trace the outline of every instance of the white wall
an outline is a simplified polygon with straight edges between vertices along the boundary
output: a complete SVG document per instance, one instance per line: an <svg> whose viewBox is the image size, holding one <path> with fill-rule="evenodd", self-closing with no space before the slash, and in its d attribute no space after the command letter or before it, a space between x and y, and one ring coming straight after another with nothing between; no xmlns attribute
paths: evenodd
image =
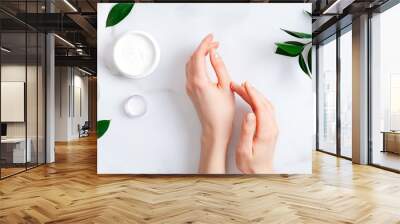
<svg viewBox="0 0 400 224"><path fill-rule="evenodd" d="M69 70L67 67L56 67L55 70L55 141L68 141L68 119L69 113L68 109L69 107L68 102L69 98L68 91L69 93L68 87L70 83Z"/></svg>
<svg viewBox="0 0 400 224"><path fill-rule="evenodd" d="M74 138L78 138L79 136L78 128L78 124L83 125L85 121L88 121L88 80L87 76L83 77L79 72L77 76L76 72L74 76L74 81L73 86L74 84L74 90L73 94L76 94L72 97L75 101L70 103L75 105L72 109L71 130L71 134ZM77 71L76 69L75 72Z"/></svg>
<svg viewBox="0 0 400 224"><path fill-rule="evenodd" d="M55 141L67 141L79 138L78 125L83 125L88 119L88 78L77 69L69 67L56 67L55 100ZM80 104L82 112L79 110Z"/></svg>
<svg viewBox="0 0 400 224"><path fill-rule="evenodd" d="M36 119L37 121L36 109L37 105L36 100L36 78L32 78L34 76L36 77L36 66L29 66L14 64L7 64L1 66L1 81L6 82L15 82L13 81L22 82L26 82L25 78L27 73L28 82L27 93L27 107L28 133L29 138L29 134L34 132L36 136ZM7 133L8 137L25 137L25 122L7 122ZM6 110L6 108L2 108L2 110Z"/></svg>
<svg viewBox="0 0 400 224"><path fill-rule="evenodd" d="M26 69L25 65L11 64L7 64L9 65L2 65L1 68L1 81L7 82L8 81L12 81L25 82ZM25 123L23 122L10 122L12 123L7 123L7 137L25 137ZM28 66L28 71L32 70L32 66ZM5 110L7 108L1 108L1 110ZM30 72L27 73L30 74Z"/></svg>

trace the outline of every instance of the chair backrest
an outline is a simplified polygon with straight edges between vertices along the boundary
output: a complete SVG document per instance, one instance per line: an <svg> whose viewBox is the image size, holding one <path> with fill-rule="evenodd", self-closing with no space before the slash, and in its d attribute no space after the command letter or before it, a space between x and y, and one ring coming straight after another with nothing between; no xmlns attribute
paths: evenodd
<svg viewBox="0 0 400 224"><path fill-rule="evenodd" d="M89 121L85 121L84 126L83 124L82 128L90 128L90 127L89 123L90 125Z"/></svg>

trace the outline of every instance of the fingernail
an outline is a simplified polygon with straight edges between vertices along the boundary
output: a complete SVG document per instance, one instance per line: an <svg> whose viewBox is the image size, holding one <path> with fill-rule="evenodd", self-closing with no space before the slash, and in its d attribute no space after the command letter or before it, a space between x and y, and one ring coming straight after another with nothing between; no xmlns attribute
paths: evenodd
<svg viewBox="0 0 400 224"><path fill-rule="evenodd" d="M247 81L246 80L245 85L247 88L253 88L251 84Z"/></svg>
<svg viewBox="0 0 400 224"><path fill-rule="evenodd" d="M247 89L249 88L249 84L246 80L243 84L243 87Z"/></svg>

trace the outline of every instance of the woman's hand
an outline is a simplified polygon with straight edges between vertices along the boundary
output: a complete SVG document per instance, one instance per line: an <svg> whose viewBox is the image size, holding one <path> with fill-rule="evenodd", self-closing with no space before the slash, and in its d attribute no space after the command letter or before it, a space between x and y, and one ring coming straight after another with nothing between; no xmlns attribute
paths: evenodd
<svg viewBox="0 0 400 224"><path fill-rule="evenodd" d="M230 88L230 84L231 80L226 68L222 60L215 51L218 47L218 43L213 41L213 37L210 33L202 41L187 63L186 66L186 78L187 76L186 89L188 94L196 110L202 126L202 136L201 140L202 146L199 169L199 173L225 173L226 156L227 148L231 136L235 107L234 95ZM216 83L212 82L207 71L206 60L206 55L209 55L211 63L216 75L218 82Z"/></svg>
<svg viewBox="0 0 400 224"><path fill-rule="evenodd" d="M236 153L236 164L240 171L246 174L258 174L273 173L273 165L274 153L278 135L278 128L275 116L273 105L258 91L247 82L239 86L233 82L231 85L232 90L239 95L251 106L253 113L248 113L244 118L242 124L240 138Z"/></svg>

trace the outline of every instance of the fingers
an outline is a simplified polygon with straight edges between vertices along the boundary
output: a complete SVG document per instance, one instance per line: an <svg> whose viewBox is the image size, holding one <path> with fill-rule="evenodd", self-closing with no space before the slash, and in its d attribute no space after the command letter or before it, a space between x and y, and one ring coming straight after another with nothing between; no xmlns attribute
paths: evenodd
<svg viewBox="0 0 400 224"><path fill-rule="evenodd" d="M208 54L211 49L216 48L218 47L219 43L217 42L212 42L213 38L212 34L209 34L203 39L189 60L186 65L186 74L188 79L192 79L201 82L206 81L210 81L207 71L206 66L206 62L205 58Z"/></svg>
<svg viewBox="0 0 400 224"><path fill-rule="evenodd" d="M236 92L238 95L252 107L252 103L250 99L244 86L245 85L239 85L233 82L232 81L230 86L232 91Z"/></svg>
<svg viewBox="0 0 400 224"><path fill-rule="evenodd" d="M254 113L248 113L243 120L241 128L241 130L238 150L246 156L251 156L252 154L252 150L253 140L256 129L256 117Z"/></svg>
<svg viewBox="0 0 400 224"><path fill-rule="evenodd" d="M246 81L244 84L244 88L248 96L251 103L252 106L253 104L254 112L258 113L257 112L257 109L259 113L260 111L260 110L264 109L263 100L263 96L253 87Z"/></svg>
<svg viewBox="0 0 400 224"><path fill-rule="evenodd" d="M250 173L251 169L250 165L251 165L250 161L252 161L253 153L253 140L256 129L256 118L254 114L255 113L248 113L244 118L242 123L239 144L237 148L236 155L236 162L239 169L240 170L244 173Z"/></svg>
<svg viewBox="0 0 400 224"><path fill-rule="evenodd" d="M204 56L208 53L209 45L212 41L213 39L213 35L211 34L209 34L204 38L203 39L194 53L193 57L194 56L198 55L200 56Z"/></svg>
<svg viewBox="0 0 400 224"><path fill-rule="evenodd" d="M231 79L228 72L222 59L218 54L215 49L216 48L211 48L210 53L210 60L213 67L215 71L216 75L218 79L218 85L224 88L225 88L229 87Z"/></svg>
<svg viewBox="0 0 400 224"><path fill-rule="evenodd" d="M193 61L199 62L198 65L204 65L205 67L205 56L207 56L210 50L219 46L219 43L213 41L213 36L212 34L208 34L201 42L197 49L196 50L193 54L191 58L192 62Z"/></svg>
<svg viewBox="0 0 400 224"><path fill-rule="evenodd" d="M256 139L267 141L276 135L277 127L273 110L272 105L260 92L253 87L246 81L245 88L247 93L251 101L253 106L253 110L256 116L256 124L257 126L255 136Z"/></svg>
<svg viewBox="0 0 400 224"><path fill-rule="evenodd" d="M251 106L254 112L255 112L256 109L262 109L263 107L268 108L268 109L273 111L273 107L271 103L257 90L253 87L247 82L244 83L240 85L234 82L231 82L230 86L232 91L236 92L237 94Z"/></svg>
<svg viewBox="0 0 400 224"><path fill-rule="evenodd" d="M186 70L189 71L194 70L199 72L186 72L188 79L192 78L195 80L202 82L205 80L210 81L210 79L207 72L205 56L210 55L210 60L217 77L218 81L218 86L225 88L229 87L231 79L222 59L218 55L215 49L219 47L219 43L213 41L213 35L209 34L202 40L195 52L194 52L186 66Z"/></svg>
<svg viewBox="0 0 400 224"><path fill-rule="evenodd" d="M256 130L256 138L261 138L265 135L268 130L266 129L267 117L268 115L266 114L267 112L262 101L262 99L259 95L255 88L251 86L248 82L245 82L244 86L247 93L251 102L252 108L256 116L257 129Z"/></svg>

